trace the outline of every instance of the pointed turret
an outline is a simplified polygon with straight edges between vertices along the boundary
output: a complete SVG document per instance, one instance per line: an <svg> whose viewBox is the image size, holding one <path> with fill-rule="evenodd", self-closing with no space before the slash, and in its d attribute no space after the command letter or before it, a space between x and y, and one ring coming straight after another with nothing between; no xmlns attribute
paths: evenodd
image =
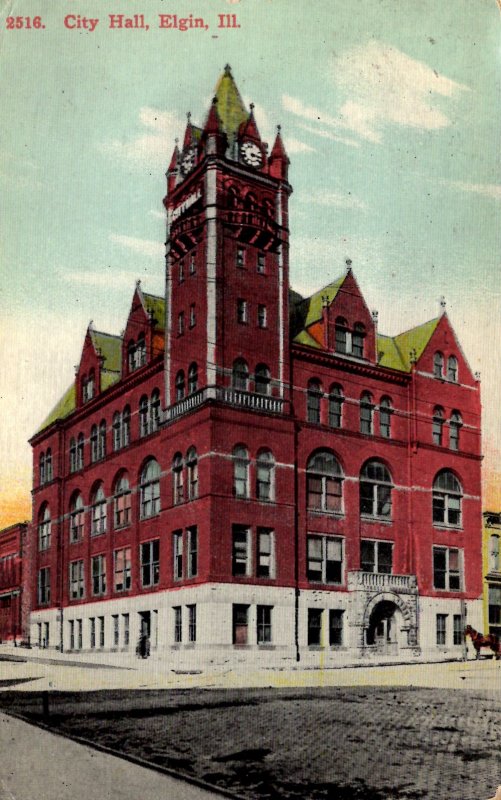
<svg viewBox="0 0 501 800"><path fill-rule="evenodd" d="M227 140L220 123L218 100L217 96L214 96L211 105L202 134L201 140L202 144L205 148L205 152L209 155L224 155L226 147Z"/></svg>
<svg viewBox="0 0 501 800"><path fill-rule="evenodd" d="M222 131L226 134L230 148L236 140L241 124L247 122L249 115L233 77L230 66L227 64L223 74L220 78L216 86L215 95L218 105L218 113Z"/></svg>
<svg viewBox="0 0 501 800"><path fill-rule="evenodd" d="M269 174L282 180L287 180L288 176L288 167L290 163L289 159L285 150L281 135L281 126L278 124L276 138L271 152L269 158Z"/></svg>
<svg viewBox="0 0 501 800"><path fill-rule="evenodd" d="M168 169L166 174L167 180L167 188L168 194L174 189L179 170L179 165L180 155L178 145L178 141L176 138L175 142L175 146Z"/></svg>

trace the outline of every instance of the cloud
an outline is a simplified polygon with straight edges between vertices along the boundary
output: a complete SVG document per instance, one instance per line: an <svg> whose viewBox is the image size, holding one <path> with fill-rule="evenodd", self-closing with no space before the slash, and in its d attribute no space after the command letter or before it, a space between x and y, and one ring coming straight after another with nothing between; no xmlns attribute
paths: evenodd
<svg viewBox="0 0 501 800"><path fill-rule="evenodd" d="M310 195L301 197L301 199L310 204L329 207L352 208L365 209L366 205L363 201L356 197L351 195L351 193L345 194L340 193L327 190L322 190Z"/></svg>
<svg viewBox="0 0 501 800"><path fill-rule="evenodd" d="M294 137L284 137L284 143L287 154L294 154L310 152L315 152L315 149L309 145Z"/></svg>
<svg viewBox="0 0 501 800"><path fill-rule="evenodd" d="M457 189L468 192L475 193L497 200L501 200L501 184L476 184L467 182L455 181L447 181L443 183Z"/></svg>
<svg viewBox="0 0 501 800"><path fill-rule="evenodd" d="M345 99L335 113L307 105L297 98L283 94L282 105L284 109L315 126L309 131L321 137L330 138L328 128L341 134L348 132L362 140L377 143L382 142L385 127L396 126L432 131L448 127L453 121L436 102L437 98L455 99L470 88L440 74L429 66L384 43L373 40L362 46L357 46L329 60L329 76ZM349 138L344 143L352 145L353 141Z"/></svg>
<svg viewBox="0 0 501 800"><path fill-rule="evenodd" d="M134 164L141 165L146 163L153 166L165 165L169 162L175 138L183 132L186 122L177 112L163 111L149 107L142 107L139 113L139 122L144 130L137 136L127 141L115 139L103 143L98 147L103 153L120 158Z"/></svg>
<svg viewBox="0 0 501 800"><path fill-rule="evenodd" d="M315 128L312 126L300 123L298 127L307 132L316 136L339 142L353 147L360 147L360 142L354 139L339 135L322 128Z"/></svg>
<svg viewBox="0 0 501 800"><path fill-rule="evenodd" d="M163 243L152 240L148 240L117 234L110 234L109 238L111 242L118 244L135 252L148 257L157 259L162 257L165 251Z"/></svg>

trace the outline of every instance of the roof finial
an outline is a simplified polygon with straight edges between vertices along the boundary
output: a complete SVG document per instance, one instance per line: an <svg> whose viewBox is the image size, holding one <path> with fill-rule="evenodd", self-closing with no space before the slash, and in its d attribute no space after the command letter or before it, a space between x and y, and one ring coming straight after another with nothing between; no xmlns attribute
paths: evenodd
<svg viewBox="0 0 501 800"><path fill-rule="evenodd" d="M186 112L187 120L188 124L191 124L191 111Z"/></svg>
<svg viewBox="0 0 501 800"><path fill-rule="evenodd" d="M481 379L481 375L480 371L476 371L474 374L475 379L478 381L482 380Z"/></svg>
<svg viewBox="0 0 501 800"><path fill-rule="evenodd" d="M349 274L352 272L352 260L348 258L345 261L348 275Z"/></svg>
<svg viewBox="0 0 501 800"><path fill-rule="evenodd" d="M227 75L231 76L231 67L228 62L225 66L224 71L225 71L225 75Z"/></svg>
<svg viewBox="0 0 501 800"><path fill-rule="evenodd" d="M445 296L442 295L440 299L440 305L443 310L445 310L446 306L446 301Z"/></svg>
<svg viewBox="0 0 501 800"><path fill-rule="evenodd" d="M179 138L177 136L175 139L175 145L177 146L179 142Z"/></svg>
<svg viewBox="0 0 501 800"><path fill-rule="evenodd" d="M136 282L136 287L138 290L141 286L141 279L137 279Z"/></svg>
<svg viewBox="0 0 501 800"><path fill-rule="evenodd" d="M372 310L371 315L372 315L372 319L375 325L378 321L378 317L379 313L378 310Z"/></svg>
<svg viewBox="0 0 501 800"><path fill-rule="evenodd" d="M412 348L409 352L410 363L414 365L417 361L417 352L415 348Z"/></svg>
<svg viewBox="0 0 501 800"><path fill-rule="evenodd" d="M214 105L217 105L218 101L218 99L216 95L215 94L212 100L212 104Z"/></svg>
<svg viewBox="0 0 501 800"><path fill-rule="evenodd" d="M281 125L279 124L277 124L277 134L280 135L281 131Z"/></svg>
<svg viewBox="0 0 501 800"><path fill-rule="evenodd" d="M252 101L249 105L251 112L252 112L255 106L253 102Z"/></svg>
<svg viewBox="0 0 501 800"><path fill-rule="evenodd" d="M329 296L327 295L322 295L321 299L322 301L322 306L323 308L327 308L329 304Z"/></svg>

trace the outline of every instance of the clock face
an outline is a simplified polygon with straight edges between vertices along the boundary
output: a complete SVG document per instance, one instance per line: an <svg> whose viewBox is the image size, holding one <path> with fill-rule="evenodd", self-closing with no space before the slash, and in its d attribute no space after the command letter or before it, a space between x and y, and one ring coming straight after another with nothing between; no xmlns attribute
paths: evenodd
<svg viewBox="0 0 501 800"><path fill-rule="evenodd" d="M182 172L186 175L193 169L195 162L195 154L193 149L189 149L182 158L181 164L181 168Z"/></svg>
<svg viewBox="0 0 501 800"><path fill-rule="evenodd" d="M242 158L246 164L255 167L261 166L263 159L262 153L260 148L256 143L247 141L241 145L241 152Z"/></svg>

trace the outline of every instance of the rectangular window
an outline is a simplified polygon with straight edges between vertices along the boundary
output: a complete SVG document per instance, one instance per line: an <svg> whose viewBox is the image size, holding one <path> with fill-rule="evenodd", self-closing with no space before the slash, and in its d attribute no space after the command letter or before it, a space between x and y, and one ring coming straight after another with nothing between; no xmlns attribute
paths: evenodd
<svg viewBox="0 0 501 800"><path fill-rule="evenodd" d="M264 528L257 528L257 567L256 572L258 577L267 578L273 578L275 573L274 568L274 531Z"/></svg>
<svg viewBox="0 0 501 800"><path fill-rule="evenodd" d="M195 577L198 573L198 535L196 526L193 526L187 529L188 543L188 577Z"/></svg>
<svg viewBox="0 0 501 800"><path fill-rule="evenodd" d="M489 585L488 590L488 605L489 625L496 626L496 627L501 626L501 585Z"/></svg>
<svg viewBox="0 0 501 800"><path fill-rule="evenodd" d="M195 256L191 254L189 262L189 271L190 275L194 275L196 271L196 267Z"/></svg>
<svg viewBox="0 0 501 800"><path fill-rule="evenodd" d="M104 616L102 616L98 617L99 640L99 646L100 648L104 648L105 644L105 623Z"/></svg>
<svg viewBox="0 0 501 800"><path fill-rule="evenodd" d="M75 648L75 621L70 619L69 624L69 646L70 650L74 650Z"/></svg>
<svg viewBox="0 0 501 800"><path fill-rule="evenodd" d="M80 651L83 647L83 621L82 619L78 619L76 620L77 626L77 647Z"/></svg>
<svg viewBox="0 0 501 800"><path fill-rule="evenodd" d="M315 608L308 608L308 646L322 646L322 624L323 610Z"/></svg>
<svg viewBox="0 0 501 800"><path fill-rule="evenodd" d="M50 567L46 567L39 570L38 575L38 603L41 605L47 605L50 601Z"/></svg>
<svg viewBox="0 0 501 800"><path fill-rule="evenodd" d="M130 640L130 618L129 613L122 614L123 638L123 646L128 648Z"/></svg>
<svg viewBox="0 0 501 800"><path fill-rule="evenodd" d="M433 547L433 584L435 589L440 589L452 591L460 591L462 588L462 551L455 548Z"/></svg>
<svg viewBox="0 0 501 800"><path fill-rule="evenodd" d="M39 550L42 551L46 550L50 548L51 534L51 520L48 518L42 521L38 526L39 542Z"/></svg>
<svg viewBox="0 0 501 800"><path fill-rule="evenodd" d="M114 500L115 510L115 529L129 524L131 515L131 493L127 491L122 494L116 495Z"/></svg>
<svg viewBox="0 0 501 800"><path fill-rule="evenodd" d="M178 643L182 642L182 607L173 607L174 617L174 642Z"/></svg>
<svg viewBox="0 0 501 800"><path fill-rule="evenodd" d="M189 318L189 327L192 328L195 326L196 322L196 316L195 305L193 302L191 305L190 303Z"/></svg>
<svg viewBox="0 0 501 800"><path fill-rule="evenodd" d="M447 614L436 614L436 642L437 646L442 646L446 644L446 632Z"/></svg>
<svg viewBox="0 0 501 800"><path fill-rule="evenodd" d="M361 567L362 571L375 573L392 574L392 555L393 547L392 543L388 542L365 540L361 540Z"/></svg>
<svg viewBox="0 0 501 800"><path fill-rule="evenodd" d="M257 260L257 272L260 274L264 274L266 270L266 258L264 253L258 253Z"/></svg>
<svg viewBox="0 0 501 800"><path fill-rule="evenodd" d="M188 641L192 643L196 642L196 605L187 605L188 613Z"/></svg>
<svg viewBox="0 0 501 800"><path fill-rule="evenodd" d="M83 560L79 560L70 563L70 600L80 599L84 597L84 564Z"/></svg>
<svg viewBox="0 0 501 800"><path fill-rule="evenodd" d="M119 644L119 615L112 615L113 637L113 646L118 648Z"/></svg>
<svg viewBox="0 0 501 800"><path fill-rule="evenodd" d="M106 555L100 555L92 557L92 595L101 595L106 593Z"/></svg>
<svg viewBox="0 0 501 800"><path fill-rule="evenodd" d="M49 622L44 622L43 625L44 633L44 637L43 639L45 648L48 648L50 643L50 637L49 633L50 631L50 626Z"/></svg>
<svg viewBox="0 0 501 800"><path fill-rule="evenodd" d="M143 587L157 585L159 582L159 539L140 544L142 545L140 549L141 571L141 579Z"/></svg>
<svg viewBox="0 0 501 800"><path fill-rule="evenodd" d="M185 261L181 260L179 262L179 283L182 283L184 280L184 262Z"/></svg>
<svg viewBox="0 0 501 800"><path fill-rule="evenodd" d="M248 617L249 607L248 605L234 604L232 609L233 625L233 645L248 645Z"/></svg>
<svg viewBox="0 0 501 800"><path fill-rule="evenodd" d="M244 526L238 525L233 525L232 534L233 538L232 559L232 572L233 576L246 576L251 574L250 553L250 529Z"/></svg>
<svg viewBox="0 0 501 800"><path fill-rule="evenodd" d="M89 620L90 634L89 638L90 640L90 647L91 649L95 649L96 645L96 619L94 618L90 618Z"/></svg>
<svg viewBox="0 0 501 800"><path fill-rule="evenodd" d="M245 266L245 250L242 248L237 248L236 253L236 266L240 268L246 267Z"/></svg>
<svg viewBox="0 0 501 800"><path fill-rule="evenodd" d="M343 646L343 628L344 610L332 609L329 612L329 642L330 646Z"/></svg>
<svg viewBox="0 0 501 800"><path fill-rule="evenodd" d="M184 334L184 313L182 310L178 315L178 335L180 336Z"/></svg>
<svg viewBox="0 0 501 800"><path fill-rule="evenodd" d="M463 619L461 615L453 615L453 645L463 645Z"/></svg>
<svg viewBox="0 0 501 800"><path fill-rule="evenodd" d="M127 547L114 552L114 588L116 592L126 591L131 588L131 548Z"/></svg>
<svg viewBox="0 0 501 800"><path fill-rule="evenodd" d="M272 623L271 619L272 615L272 606L267 606L257 605L257 644L262 645L271 644L272 640Z"/></svg>
<svg viewBox="0 0 501 800"><path fill-rule="evenodd" d="M84 511L83 507L79 507L74 509L71 513L70 518L70 542L73 543L79 541L83 538L84 522Z"/></svg>
<svg viewBox="0 0 501 800"><path fill-rule="evenodd" d="M175 531L173 534L173 572L174 580L181 580L183 577L183 535L182 531Z"/></svg>
<svg viewBox="0 0 501 800"><path fill-rule="evenodd" d="M237 299L237 322L241 324L246 324L248 320L248 310L247 301L243 299Z"/></svg>
<svg viewBox="0 0 501 800"><path fill-rule="evenodd" d="M340 584L343 580L343 540L338 538L322 536L311 535L307 537L307 577L309 581L323 583Z"/></svg>
<svg viewBox="0 0 501 800"><path fill-rule="evenodd" d="M265 305L259 304L258 307L258 311L257 320L259 328L267 328L267 309Z"/></svg>

